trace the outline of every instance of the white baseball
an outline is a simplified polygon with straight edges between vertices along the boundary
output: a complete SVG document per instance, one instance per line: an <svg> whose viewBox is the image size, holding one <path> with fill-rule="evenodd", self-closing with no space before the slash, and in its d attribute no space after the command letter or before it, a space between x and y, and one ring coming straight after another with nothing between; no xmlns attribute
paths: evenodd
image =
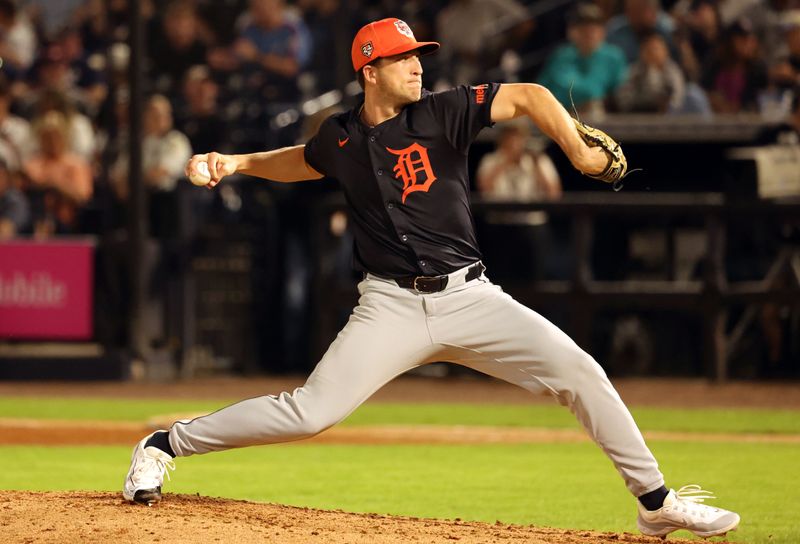
<svg viewBox="0 0 800 544"><path fill-rule="evenodd" d="M211 180L210 174L207 162L199 162L196 167L195 171L191 172L189 178L192 184L199 186L204 186L208 184Z"/></svg>

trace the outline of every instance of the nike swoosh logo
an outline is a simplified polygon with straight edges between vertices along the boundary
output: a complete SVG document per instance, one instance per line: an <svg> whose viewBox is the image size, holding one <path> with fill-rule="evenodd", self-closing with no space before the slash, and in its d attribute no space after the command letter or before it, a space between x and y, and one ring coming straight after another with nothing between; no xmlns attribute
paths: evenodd
<svg viewBox="0 0 800 544"><path fill-rule="evenodd" d="M349 140L349 137L346 138L342 140L343 139L339 139L338 141L338 144L340 148L345 146Z"/></svg>

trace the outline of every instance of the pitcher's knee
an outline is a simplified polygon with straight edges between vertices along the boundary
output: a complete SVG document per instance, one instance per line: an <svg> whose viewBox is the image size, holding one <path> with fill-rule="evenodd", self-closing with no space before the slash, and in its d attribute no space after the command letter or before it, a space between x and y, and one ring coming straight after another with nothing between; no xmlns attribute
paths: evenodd
<svg viewBox="0 0 800 544"><path fill-rule="evenodd" d="M341 419L319 412L310 412L302 414L298 422L297 431L300 436L307 437L312 437L326 430L336 424Z"/></svg>
<svg viewBox="0 0 800 544"><path fill-rule="evenodd" d="M586 352L575 346L575 349L564 354L556 363L556 380L552 383L561 402L571 403L575 398L588 389L594 389L607 380L606 374L600 365Z"/></svg>
<svg viewBox="0 0 800 544"><path fill-rule="evenodd" d="M264 431L268 436L276 432L293 439L300 439L310 437L320 433L340 421L347 413L338 408L336 404L328 400L310 395L305 388L300 387L291 393L284 392L277 396L265 397L268 401L267 410L264 414L267 422ZM277 408L271 417L268 413Z"/></svg>

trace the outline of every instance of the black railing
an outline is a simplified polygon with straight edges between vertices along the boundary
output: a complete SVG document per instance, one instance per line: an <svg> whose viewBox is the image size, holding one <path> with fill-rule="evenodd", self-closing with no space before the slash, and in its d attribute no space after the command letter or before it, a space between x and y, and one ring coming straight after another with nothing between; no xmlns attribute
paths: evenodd
<svg viewBox="0 0 800 544"><path fill-rule="evenodd" d="M753 305L765 304L800 305L800 248L787 241L772 260L769 271L763 279L747 281L728 281L725 256L727 231L731 222L750 219L793 222L800 218L800 201L773 201L729 202L719 193L648 194L644 193L573 193L556 202L512 202L476 199L472 202L476 219L489 212L502 212L542 210L553 216L566 216L570 224L573 267L568 280L502 281L503 288L522 303L534 307L555 302L568 309L570 333L579 345L588 348L594 321L600 311L609 309L659 310L676 309L699 316L702 323L702 358L705 375L716 381L727 381L729 352L742 337L744 327L754 319ZM705 253L694 279L677 279L668 273L663 280L635 279L601 280L593 278L591 251L594 233L603 228L602 219L638 218L670 227L670 223L688 222L705 232ZM357 296L353 282L335 281L324 272L320 272L315 280L317 326L314 355L321 355L340 327L342 311L355 304ZM318 249L329 243L328 223L331 214L345 210L343 198L337 196L320 203L316 232ZM729 334L727 325L729 309L743 304L746 309ZM324 267L318 262L314 270L323 271ZM323 253L316 251L318 260Z"/></svg>

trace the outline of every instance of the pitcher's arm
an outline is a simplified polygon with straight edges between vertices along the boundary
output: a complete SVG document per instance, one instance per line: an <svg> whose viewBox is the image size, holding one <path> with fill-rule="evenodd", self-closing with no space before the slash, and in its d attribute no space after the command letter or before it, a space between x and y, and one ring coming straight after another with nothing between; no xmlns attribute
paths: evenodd
<svg viewBox="0 0 800 544"><path fill-rule="evenodd" d="M211 179L207 187L211 188L218 184L224 177L236 173L240 173L284 183L320 179L324 176L311 167L305 160L304 151L305 145L299 145L270 151L236 155L228 155L215 152L195 155L191 158L186 167L185 172L187 176L197 171L197 165L201 162L207 162Z"/></svg>

